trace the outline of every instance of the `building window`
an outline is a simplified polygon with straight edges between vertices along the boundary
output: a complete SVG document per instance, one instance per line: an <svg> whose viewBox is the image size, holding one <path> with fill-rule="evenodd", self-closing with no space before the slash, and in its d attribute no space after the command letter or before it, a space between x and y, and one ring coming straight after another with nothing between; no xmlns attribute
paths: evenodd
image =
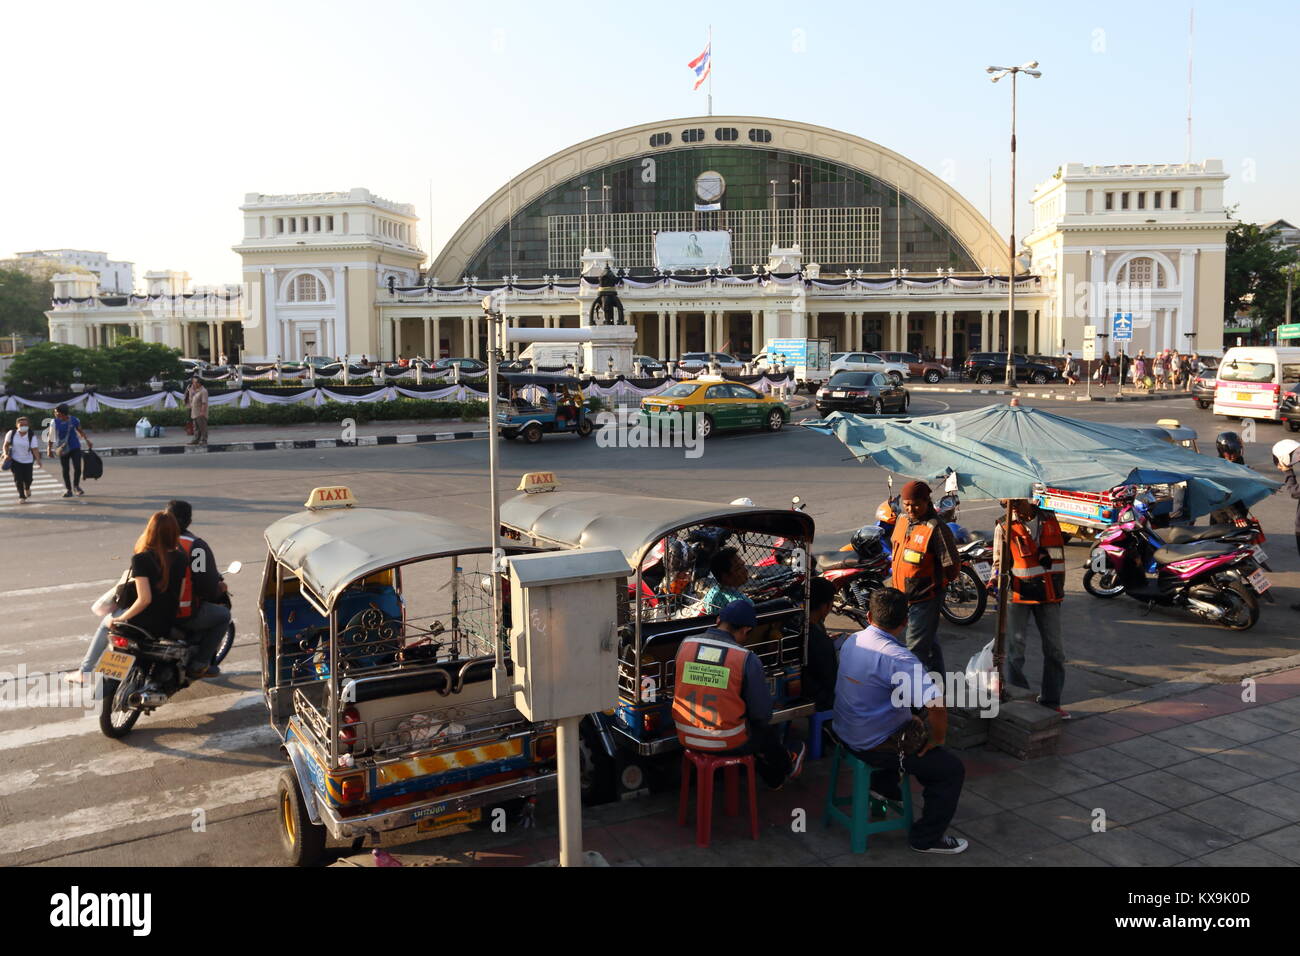
<svg viewBox="0 0 1300 956"><path fill-rule="evenodd" d="M296 276L290 285L288 301L293 302L322 302L326 299L324 286L316 276L307 273Z"/></svg>
<svg viewBox="0 0 1300 956"><path fill-rule="evenodd" d="M696 143L704 140L705 136L704 130L700 128L685 129L682 133L682 140L686 143Z"/></svg>
<svg viewBox="0 0 1300 956"><path fill-rule="evenodd" d="M672 142L672 133L662 132L660 133L652 134L649 140L650 147L660 147L668 145Z"/></svg>
<svg viewBox="0 0 1300 956"><path fill-rule="evenodd" d="M1155 191L1153 194L1153 209L1161 209L1162 207L1163 191Z"/></svg>
<svg viewBox="0 0 1300 956"><path fill-rule="evenodd" d="M274 220L276 234L282 234L284 231L284 221L282 217L276 217Z"/></svg>
<svg viewBox="0 0 1300 956"><path fill-rule="evenodd" d="M326 217L327 223L327 229L330 233L334 231L334 217L330 215Z"/></svg>
<svg viewBox="0 0 1300 956"><path fill-rule="evenodd" d="M1130 193L1126 191L1121 193L1121 209L1125 210L1129 209L1130 197Z"/></svg>
<svg viewBox="0 0 1300 956"><path fill-rule="evenodd" d="M748 130L748 136L751 141L757 143L770 143L772 138L771 130L756 128Z"/></svg>
<svg viewBox="0 0 1300 956"><path fill-rule="evenodd" d="M312 217L312 232L319 232L321 228L321 217L317 215Z"/></svg>
<svg viewBox="0 0 1300 956"><path fill-rule="evenodd" d="M290 233L296 233L297 229L297 220L293 217L288 218L289 230Z"/></svg>
<svg viewBox="0 0 1300 956"><path fill-rule="evenodd" d="M720 141L734 141L738 139L738 130L734 128L719 128L715 130L715 138Z"/></svg>
<svg viewBox="0 0 1300 956"><path fill-rule="evenodd" d="M1179 209L1179 199L1180 193L1177 189L1170 192L1170 196L1169 209Z"/></svg>
<svg viewBox="0 0 1300 956"><path fill-rule="evenodd" d="M1114 207L1114 193L1109 191L1104 193L1104 206L1105 210L1112 210Z"/></svg>
<svg viewBox="0 0 1300 956"><path fill-rule="evenodd" d="M1198 212L1202 210L1202 187L1196 187L1194 191L1194 211Z"/></svg>
<svg viewBox="0 0 1300 956"><path fill-rule="evenodd" d="M1138 288L1166 288L1167 278L1164 268L1149 257L1140 257L1129 261L1120 270L1118 276L1118 284Z"/></svg>
<svg viewBox="0 0 1300 956"><path fill-rule="evenodd" d="M1137 192L1137 208L1141 210L1146 208L1146 191Z"/></svg>

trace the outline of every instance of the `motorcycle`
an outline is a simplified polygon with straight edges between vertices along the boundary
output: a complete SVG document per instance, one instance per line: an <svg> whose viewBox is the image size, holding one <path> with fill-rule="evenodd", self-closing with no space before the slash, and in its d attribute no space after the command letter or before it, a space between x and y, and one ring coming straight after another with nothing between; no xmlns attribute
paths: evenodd
<svg viewBox="0 0 1300 956"><path fill-rule="evenodd" d="M1144 604L1185 608L1209 621L1234 630L1248 630L1256 624L1259 614L1259 596L1265 596L1270 586L1257 559L1258 548L1246 542L1210 540L1163 546L1144 525L1139 511L1131 506L1124 508L1115 524L1103 532L1093 550L1083 581L1085 590L1096 597L1111 598L1124 594Z"/></svg>
<svg viewBox="0 0 1300 956"><path fill-rule="evenodd" d="M174 626L166 637L155 635L127 621L115 621L110 625L109 645L96 667L96 671L103 674L99 720L101 731L110 738L122 738L131 731L141 715L151 713L193 682L187 676L189 665L199 647L182 631ZM232 620L214 657L216 663L224 658L233 643L236 626ZM224 571L228 576L238 573L242 566L241 562L234 562Z"/></svg>

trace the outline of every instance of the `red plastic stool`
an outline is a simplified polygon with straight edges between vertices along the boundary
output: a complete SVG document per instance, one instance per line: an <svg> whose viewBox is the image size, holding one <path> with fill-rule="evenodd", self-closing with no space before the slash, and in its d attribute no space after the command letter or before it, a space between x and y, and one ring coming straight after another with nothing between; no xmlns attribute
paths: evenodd
<svg viewBox="0 0 1300 956"><path fill-rule="evenodd" d="M740 766L747 768L751 832L752 838L757 840L759 836L759 823L756 793L755 760L752 755L715 755L686 749L683 754L681 791L679 805L678 824L684 827L687 823L691 765L695 766L697 779L697 846L708 847L710 840L715 770L725 768L725 796L724 809L727 815L736 817L739 813L738 781Z"/></svg>

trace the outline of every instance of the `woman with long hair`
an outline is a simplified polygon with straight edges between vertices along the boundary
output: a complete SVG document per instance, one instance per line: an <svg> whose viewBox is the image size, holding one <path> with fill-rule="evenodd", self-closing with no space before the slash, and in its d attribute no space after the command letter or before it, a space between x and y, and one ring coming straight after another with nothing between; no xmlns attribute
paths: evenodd
<svg viewBox="0 0 1300 956"><path fill-rule="evenodd" d="M174 517L165 511L158 511L152 515L144 531L136 541L130 567L130 576L135 585L136 599L129 607L115 609L104 616L78 671L65 676L73 683L87 683L95 666L107 645L110 624L114 621L128 621L155 636L164 637L168 635L176 615L181 587L185 573L185 557L179 546L180 529Z"/></svg>

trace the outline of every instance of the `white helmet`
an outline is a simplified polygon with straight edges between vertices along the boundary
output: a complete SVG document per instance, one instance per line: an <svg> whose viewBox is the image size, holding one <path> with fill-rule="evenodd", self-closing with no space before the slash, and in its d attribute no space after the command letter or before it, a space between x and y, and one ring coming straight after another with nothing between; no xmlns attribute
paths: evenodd
<svg viewBox="0 0 1300 956"><path fill-rule="evenodd" d="M1272 454L1276 462L1281 465L1292 466L1297 463L1296 453L1300 448L1300 441L1292 439L1284 439L1277 442L1272 448Z"/></svg>
<svg viewBox="0 0 1300 956"><path fill-rule="evenodd" d="M731 501L730 504L734 506L738 506L755 507L754 502L749 497L741 497Z"/></svg>

